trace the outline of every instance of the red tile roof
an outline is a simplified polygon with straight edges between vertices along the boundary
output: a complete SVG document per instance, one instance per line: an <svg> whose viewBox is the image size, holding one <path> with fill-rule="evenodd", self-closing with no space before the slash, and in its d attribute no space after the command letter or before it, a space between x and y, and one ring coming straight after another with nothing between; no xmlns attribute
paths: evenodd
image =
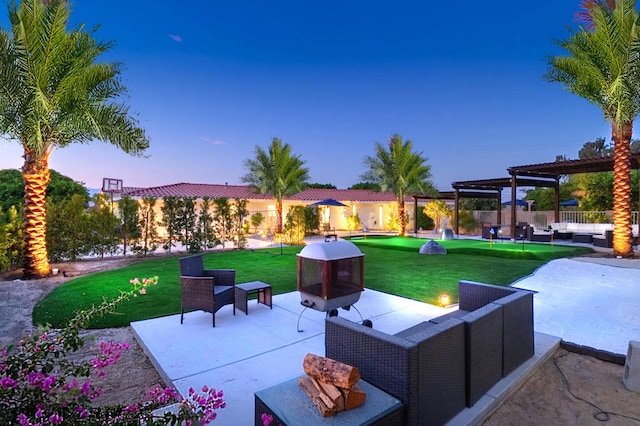
<svg viewBox="0 0 640 426"><path fill-rule="evenodd" d="M250 186L240 185L196 184L186 183L179 183L175 184L148 188L124 188L122 195L126 195L132 197L155 197L159 198L167 196L182 197L190 197L201 198L206 196L213 198L224 197L241 199L245 198L250 199L269 199L274 198L269 194L257 194L253 193Z"/></svg>
<svg viewBox="0 0 640 426"><path fill-rule="evenodd" d="M205 196L213 198L224 197L240 199L263 199L268 200L274 197L270 194L257 194L253 192L251 187L247 185L232 185L178 183L169 185L146 188L124 187L122 195L133 197L152 197L161 198L167 196L201 198ZM311 203L331 198L343 202L395 202L397 197L392 193L386 192L376 192L368 190L352 189L327 189L311 188L284 199L294 201L302 201ZM406 197L407 202L412 197Z"/></svg>
<svg viewBox="0 0 640 426"><path fill-rule="evenodd" d="M368 190L352 189L331 189L309 188L288 198L287 199L314 202L329 199L333 199L344 202L347 201L370 202L392 202L397 200L393 193L385 192L376 192Z"/></svg>

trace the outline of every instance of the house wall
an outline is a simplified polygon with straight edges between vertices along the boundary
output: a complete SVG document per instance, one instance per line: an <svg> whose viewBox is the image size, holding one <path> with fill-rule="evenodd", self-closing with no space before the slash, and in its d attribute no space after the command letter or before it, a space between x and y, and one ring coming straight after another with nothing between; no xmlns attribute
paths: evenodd
<svg viewBox="0 0 640 426"><path fill-rule="evenodd" d="M362 229L365 227L369 230L385 230L390 213L395 211L396 207L396 203L357 202L340 201L347 205L346 207L328 206L318 206L320 218L319 219L322 228L322 224L327 224L329 229L342 231L348 229L348 223L347 218L355 213L359 216ZM285 217L291 207L297 205L308 205L311 203L297 202L285 203L283 209L283 213ZM413 217L412 208L409 214Z"/></svg>
<svg viewBox="0 0 640 426"><path fill-rule="evenodd" d="M330 229L343 231L348 229L347 217L355 212L359 216L362 228L366 227L368 231L379 231L386 230L389 217L397 208L395 202L391 203L345 202L348 207L333 207L320 206L320 224L328 221ZM264 219L257 232L274 232L277 226L275 204L275 200L249 200L247 204L248 214L243 221L250 224L251 216L258 212L263 215ZM283 204L283 221L288 213L294 206L311 204L298 201L292 202L286 200ZM163 200L159 197L154 208L157 220L161 221L163 216L162 212ZM410 218L407 226L412 228L414 215L413 206L407 202L406 209ZM165 238L167 234L165 227L158 225L158 235ZM202 202L198 199L195 203L197 212L201 209ZM250 225L250 232L254 234L255 228Z"/></svg>

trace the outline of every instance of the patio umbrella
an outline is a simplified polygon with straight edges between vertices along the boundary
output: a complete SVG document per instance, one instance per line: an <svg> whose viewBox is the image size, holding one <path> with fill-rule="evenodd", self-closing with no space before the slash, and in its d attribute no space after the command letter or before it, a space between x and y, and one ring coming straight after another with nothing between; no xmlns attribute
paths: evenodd
<svg viewBox="0 0 640 426"><path fill-rule="evenodd" d="M520 199L516 199L516 206L519 206L528 207L528 203L525 201ZM511 205L511 201L506 201L501 203L502 206L509 206Z"/></svg>
<svg viewBox="0 0 640 426"><path fill-rule="evenodd" d="M330 227L330 207L346 207L348 206L334 199L329 198L324 200L316 202L317 203L312 203L311 206L325 206L329 208L329 211L326 225Z"/></svg>
<svg viewBox="0 0 640 426"><path fill-rule="evenodd" d="M579 202L577 200L573 199L565 201L559 203L560 206L578 206L579 204Z"/></svg>
<svg viewBox="0 0 640 426"><path fill-rule="evenodd" d="M311 204L311 206L329 206L346 207L346 205L334 199L329 198L321 201L316 202Z"/></svg>

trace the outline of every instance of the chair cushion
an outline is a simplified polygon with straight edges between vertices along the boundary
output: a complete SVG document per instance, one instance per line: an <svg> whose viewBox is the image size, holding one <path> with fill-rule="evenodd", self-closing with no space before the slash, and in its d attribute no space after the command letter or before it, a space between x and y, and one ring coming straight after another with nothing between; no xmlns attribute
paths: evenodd
<svg viewBox="0 0 640 426"><path fill-rule="evenodd" d="M202 256L203 255L199 254L182 258L179 259L181 275L184 276L191 276L200 277L204 276L204 269Z"/></svg>
<svg viewBox="0 0 640 426"><path fill-rule="evenodd" d="M214 283L214 294L217 295L227 292L234 292L234 288L233 286L215 285L215 280Z"/></svg>

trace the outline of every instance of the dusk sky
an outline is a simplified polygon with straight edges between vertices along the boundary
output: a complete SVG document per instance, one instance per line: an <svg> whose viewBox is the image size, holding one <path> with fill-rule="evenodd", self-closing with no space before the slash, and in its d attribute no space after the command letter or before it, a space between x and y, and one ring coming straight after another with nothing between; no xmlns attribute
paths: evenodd
<svg viewBox="0 0 640 426"><path fill-rule="evenodd" d="M181 182L242 184L243 160L252 156L256 145L266 148L275 136L290 144L310 170L311 182L333 184L342 189L361 181L364 156L372 155L375 142L385 143L394 132L400 134L428 159L437 189L450 190L453 181L507 177L507 167L553 161L559 153L575 159L582 145L599 137L610 139L610 128L599 109L556 84L543 81L548 55L562 53L552 40L568 36L567 26L575 26L574 14L579 8L579 0L535 2L419 1L326 1L318 3L299 1L216 1L78 0L72 3L72 26L82 22L89 28L100 25L95 37L117 43L103 60L124 62L123 82L130 89L128 102L152 142L146 158L134 158L105 143L78 144L53 152L49 167L92 188L100 188L104 177L123 179L125 186L149 187ZM18 142L0 140L0 169L22 167L22 149ZM0 24L9 29L5 4L0 9Z"/></svg>

